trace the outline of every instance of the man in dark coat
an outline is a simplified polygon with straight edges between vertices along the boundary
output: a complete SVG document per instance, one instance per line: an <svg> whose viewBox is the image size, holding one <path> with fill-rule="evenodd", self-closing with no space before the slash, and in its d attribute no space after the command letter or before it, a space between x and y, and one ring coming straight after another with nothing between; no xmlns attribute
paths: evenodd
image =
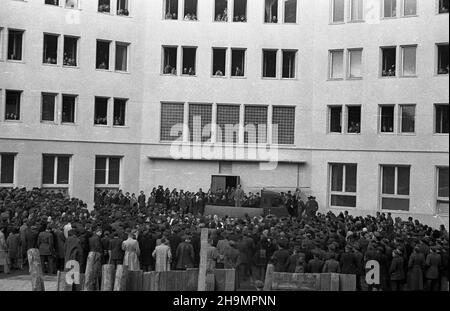
<svg viewBox="0 0 450 311"><path fill-rule="evenodd" d="M314 196L310 196L309 198L308 196L308 200L305 207L306 211L306 214L309 218L315 216L318 210L318 204L315 197Z"/></svg>
<svg viewBox="0 0 450 311"><path fill-rule="evenodd" d="M285 247L287 247L286 242L285 244L284 241L278 245L278 250L274 252L271 258L272 263L273 261L274 267L274 272L286 272L290 255L290 254L289 250Z"/></svg>
<svg viewBox="0 0 450 311"><path fill-rule="evenodd" d="M27 251L30 249L36 248L38 247L37 243L38 233L37 228L36 226L32 226L25 229L25 250Z"/></svg>
<svg viewBox="0 0 450 311"><path fill-rule="evenodd" d="M62 271L64 271L64 256L65 258L64 250L65 238L64 233L60 228L56 228L53 232L54 238L54 242L56 254L56 266L57 270Z"/></svg>
<svg viewBox="0 0 450 311"><path fill-rule="evenodd" d="M140 210L144 208L145 208L146 201L146 197L143 191L141 191L139 196L138 197L138 202L139 208Z"/></svg>
<svg viewBox="0 0 450 311"><path fill-rule="evenodd" d="M191 243L190 237L186 236L183 242L181 242L178 246L176 250L176 264L175 268L178 270L185 270L189 268L193 268L194 267L195 259L194 249Z"/></svg>
<svg viewBox="0 0 450 311"><path fill-rule="evenodd" d="M68 237L65 242L64 250L65 258L65 263L66 263L71 260L75 260L79 262L80 264L82 257L82 251L81 244L79 239L76 235L74 230L70 230L68 233Z"/></svg>
<svg viewBox="0 0 450 311"><path fill-rule="evenodd" d="M440 277L439 273L441 264L441 256L437 253L437 249L435 246L430 248L430 253L427 255L425 263L426 267L425 277L426 279L426 284L425 288L429 291L439 291L440 285Z"/></svg>
<svg viewBox="0 0 450 311"><path fill-rule="evenodd" d="M404 261L400 250L397 249L393 251L393 259L392 259L389 271L391 286L391 290L393 291L397 291L401 290L403 284L405 279L404 265Z"/></svg>
<svg viewBox="0 0 450 311"><path fill-rule="evenodd" d="M46 273L53 274L54 272L54 262L53 257L55 253L54 244L54 238L51 232L51 228L47 227L45 231L39 233L37 243L41 260L41 264L45 274ZM47 263L47 269L45 264L45 263Z"/></svg>
<svg viewBox="0 0 450 311"><path fill-rule="evenodd" d="M140 262L142 266L143 271L146 272L153 270L154 262L154 260L152 254L156 246L156 239L154 238L149 230L144 230L143 234L139 235L138 239L140 251Z"/></svg>
<svg viewBox="0 0 450 311"><path fill-rule="evenodd" d="M123 263L124 252L122 249L122 244L123 240L119 237L118 231L113 234L113 239L110 240L110 263L115 266L120 265Z"/></svg>
<svg viewBox="0 0 450 311"><path fill-rule="evenodd" d="M313 251L313 259L311 259L308 263L307 267L307 271L310 273L322 273L324 263L320 258L319 260L319 255L317 251Z"/></svg>

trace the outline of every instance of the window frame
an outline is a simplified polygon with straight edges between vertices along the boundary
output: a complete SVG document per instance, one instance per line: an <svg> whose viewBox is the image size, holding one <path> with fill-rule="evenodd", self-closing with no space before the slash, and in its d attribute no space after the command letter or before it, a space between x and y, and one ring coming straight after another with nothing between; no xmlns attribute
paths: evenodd
<svg viewBox="0 0 450 311"><path fill-rule="evenodd" d="M401 0L390 0L392 5L392 1L396 1L395 2L396 7L395 16L391 16L387 17L385 15L385 1L387 0L382 0L381 9L381 17L382 21L384 19L388 20L389 19L395 19L399 17L399 11L400 5L399 1ZM403 2L402 0L401 2ZM400 11L401 13L401 10Z"/></svg>
<svg viewBox="0 0 450 311"><path fill-rule="evenodd" d="M346 71L346 79L351 80L362 80L364 75L363 67L363 63L364 57L363 59L364 52L363 54L364 49L362 48L348 48L347 51L347 58L346 56L347 62L347 70L343 69ZM361 53L360 72L360 76L356 76L354 77L351 76L352 70L352 53L354 52L359 52Z"/></svg>
<svg viewBox="0 0 450 311"><path fill-rule="evenodd" d="M72 167L72 155L68 154L42 154L42 158L41 163L42 167L41 172L42 176L41 177L41 184L42 188L57 189L67 189L68 192L72 183L71 177ZM54 162L53 181L53 184L44 184L44 158L45 156L51 157L55 157ZM68 183L66 184L58 184L58 168L59 158L67 158L69 159L68 172Z"/></svg>
<svg viewBox="0 0 450 311"><path fill-rule="evenodd" d="M267 18L266 13L265 6L267 1L271 1L269 0L263 0L263 24L280 24L280 18L281 12L279 11L280 5L280 1L284 1L282 0L273 0L277 2L276 5L277 14L276 15L276 22L272 22L272 16L270 21L267 21L266 16Z"/></svg>
<svg viewBox="0 0 450 311"><path fill-rule="evenodd" d="M434 135L443 136L449 136L449 133L446 133L442 132L442 133L436 131L437 125L438 125L437 118L437 107L440 106L447 106L450 110L449 104L441 103L434 103L433 106L433 133Z"/></svg>
<svg viewBox="0 0 450 311"><path fill-rule="evenodd" d="M15 187L16 183L16 175L17 169L16 171L17 165L17 153L0 152L0 188L11 188ZM13 182L11 183L1 183L2 163L2 157L6 155L7 156L12 156L13 158Z"/></svg>
<svg viewBox="0 0 450 311"><path fill-rule="evenodd" d="M124 128L128 127L128 106L129 100L128 98L114 97L113 100L113 119L112 126L118 128ZM116 100L123 101L124 107L124 116L123 125L116 125L114 124L115 108Z"/></svg>
<svg viewBox="0 0 450 311"><path fill-rule="evenodd" d="M62 37L58 34L57 34L45 32L43 34L43 47L42 64L47 66L59 66L60 44L60 37ZM45 62L44 56L45 54L45 37L47 36L51 36L56 37L56 41L57 45L56 50L56 63L54 64Z"/></svg>
<svg viewBox="0 0 450 311"><path fill-rule="evenodd" d="M229 63L230 69L230 78L237 79L243 79L247 78L247 49L245 48L232 48L234 47L230 48L230 65ZM242 69L243 71L243 75L239 76L237 75L233 75L233 51L239 51L243 52L243 59L244 65Z"/></svg>
<svg viewBox="0 0 450 311"><path fill-rule="evenodd" d="M449 76L450 69L447 73L439 73L440 65L440 58L439 47L444 46L449 46L449 42L443 42L441 43L436 43L436 49L435 56L436 54L435 68L434 73L435 71L435 76L439 76L438 77L442 76L444 77Z"/></svg>
<svg viewBox="0 0 450 311"><path fill-rule="evenodd" d="M362 15L361 19L357 19L353 20L352 18L353 8L353 1L351 0L347 0L349 1L348 8L348 23L360 23L365 22L365 17L366 1L364 0L358 0L361 1L362 11Z"/></svg>
<svg viewBox="0 0 450 311"><path fill-rule="evenodd" d="M415 104L399 104L398 107L398 119L399 119L397 123L398 125L397 133L401 135L412 136L416 135L417 125L417 105ZM403 132L403 109L406 107L413 107L414 109L414 131L412 132Z"/></svg>
<svg viewBox="0 0 450 311"><path fill-rule="evenodd" d="M418 75L418 69L417 64L418 66L417 57L418 45L416 44L412 44L410 45L401 45L400 48L400 62L401 64L400 69L401 69L399 77L406 78L416 78ZM414 63L415 70L414 74L409 75L405 75L405 49L409 49L407 48L414 48L415 50L415 65Z"/></svg>
<svg viewBox="0 0 450 311"><path fill-rule="evenodd" d="M277 49L267 48L263 48L262 51L262 63L261 70L262 68L261 77L262 79L267 80L265 79L271 80L278 79L279 77L279 72L278 74L279 68L279 50ZM275 76L273 77L268 76L264 76L265 73L264 70L266 68L265 63L266 57L266 53L271 53L270 52L275 53Z"/></svg>
<svg viewBox="0 0 450 311"><path fill-rule="evenodd" d="M274 105L269 109L268 108L268 130L267 128L268 134L268 143L270 140L270 145L283 146L295 146L296 144L296 121L297 111L296 106L288 105ZM277 144L273 143L273 136L274 138L273 128L274 122L273 117L275 109L282 109L284 108L289 109L293 109L293 115L294 119L293 122L292 139L292 143L280 143L278 137L277 138ZM271 110L271 114L269 118L269 115L269 111L270 109ZM269 123L271 128L269 130ZM280 132L278 132L278 135L280 135Z"/></svg>
<svg viewBox="0 0 450 311"><path fill-rule="evenodd" d="M161 53L162 53L161 71L161 75L166 76L179 76L179 68L180 64L179 55L178 50L179 52L179 47L175 45L162 45ZM165 54L166 48L171 49L175 49L176 53L176 58L175 56L176 62L175 67L171 67L173 68L171 69L175 68L176 73L175 74L169 73L164 73L165 65Z"/></svg>
<svg viewBox="0 0 450 311"><path fill-rule="evenodd" d="M129 68L130 62L130 56L129 58L130 52L130 48L131 44L127 42L117 41L115 41L114 61L114 70L115 72L124 73L128 73L130 72ZM117 50L118 46L125 47L126 49L126 69L124 70L121 69L117 69L117 54L118 56Z"/></svg>
<svg viewBox="0 0 450 311"><path fill-rule="evenodd" d="M200 8L199 4L199 0L195 0L196 2L196 19L194 20L187 20L185 19L186 15L186 0L181 0L182 2L182 10L183 14L182 19L179 20L183 21L194 22L198 22L199 20L199 8Z"/></svg>
<svg viewBox="0 0 450 311"><path fill-rule="evenodd" d="M441 165L437 165L435 168L435 203L436 201L435 210L435 215L441 215L448 216L448 214L444 213L440 213L438 206L439 206L439 202L443 202L449 204L449 197L440 197L439 194L439 179L440 181L439 174L439 170L442 169L449 169L449 166Z"/></svg>
<svg viewBox="0 0 450 311"><path fill-rule="evenodd" d="M79 43L80 37L76 36L67 35L63 35L63 42L62 46L63 52L62 50L63 55L62 64L63 67L74 68L79 68ZM76 44L76 49L75 53L76 57L76 65L74 66L65 64L64 61L65 42L65 38L70 38L75 40Z"/></svg>
<svg viewBox="0 0 450 311"><path fill-rule="evenodd" d="M280 78L283 80L296 80L298 75L298 50L296 49L281 49L281 71ZM285 61L284 54L286 52L290 52L294 53L294 62L293 73L293 77L283 77L284 59Z"/></svg>
<svg viewBox="0 0 450 311"><path fill-rule="evenodd" d="M61 119L60 121L61 125L76 125L77 123L77 113L78 99L78 95L62 93L61 96ZM63 119L63 111L64 97L72 97L74 98L73 117L74 121L72 122L64 122Z"/></svg>
<svg viewBox="0 0 450 311"><path fill-rule="evenodd" d="M348 209L346 208L356 209L358 206L358 163L348 163L328 162L328 198L329 202L328 206L333 208ZM342 179L343 191L332 191L333 171L333 165L342 165L343 167ZM346 175L347 170L347 166L356 166L356 192L347 192L346 185L347 173ZM349 206L344 206L332 205L332 195L337 196L350 196L355 197L355 207Z"/></svg>
<svg viewBox="0 0 450 311"><path fill-rule="evenodd" d="M58 106L59 98L58 100L59 95L58 93L48 92L41 92L41 96L40 115L40 123L49 124L58 124ZM53 96L54 101L53 102L53 110L54 108L53 115L53 120L43 120L44 107L44 96Z"/></svg>
<svg viewBox="0 0 450 311"><path fill-rule="evenodd" d="M230 50L226 47L212 47L211 52L211 77L214 78L228 78L229 74L228 69L227 71L228 65L228 61L229 55L228 50ZM215 50L220 50L225 51L224 69L223 76L215 75L214 68L214 54Z"/></svg>
<svg viewBox="0 0 450 311"><path fill-rule="evenodd" d="M344 6L342 11L343 14L342 21L334 21L335 17L335 1L338 1L336 0L330 0L329 4L330 10L329 14L330 18L329 19L329 23L333 25L345 24L346 20L346 4L347 0L342 0Z"/></svg>
<svg viewBox="0 0 450 311"><path fill-rule="evenodd" d="M94 118L93 123L94 127L109 127L111 126L109 121L110 117L109 118L110 112L110 107L111 97L99 96L94 96ZM96 111L97 99L106 99L107 103L106 101L106 124L96 124Z"/></svg>
<svg viewBox="0 0 450 311"><path fill-rule="evenodd" d="M401 3L402 5L400 13L400 17L402 18L406 18L415 17L419 16L418 11L419 5L419 1L415 0L415 14L408 15L410 14L405 14L406 4L405 4L407 0L402 0Z"/></svg>
<svg viewBox="0 0 450 311"><path fill-rule="evenodd" d="M282 16L282 20L281 24L294 25L298 24L299 22L299 0L296 0L296 7L295 11L296 15L295 22L286 22L286 3L290 0L281 0L282 2L282 13L281 11Z"/></svg>
<svg viewBox="0 0 450 311"><path fill-rule="evenodd" d="M329 61L328 70L328 80L331 81L339 81L344 80L345 76L345 70L346 66L345 59L345 49L332 49L328 51L329 58L328 63ZM342 68L341 77L333 77L334 53L336 53L338 52L342 53Z"/></svg>
<svg viewBox="0 0 450 311"><path fill-rule="evenodd" d="M345 112L344 120L343 133L349 135L361 135L362 131L362 118L363 114L362 109L362 105L360 104L347 104L349 105L345 105L345 109L342 113L344 114ZM356 107L360 108L360 113L359 120L360 118L359 127L359 132L349 132L349 108L354 108L352 107Z"/></svg>
<svg viewBox="0 0 450 311"><path fill-rule="evenodd" d="M398 125L398 121L396 117L397 113L397 105L395 104L379 104L378 107L378 133L384 135L393 135L397 134L397 133L396 129ZM384 107L393 107L393 117L392 115L393 123L392 128L393 128L392 132L383 132L382 129L382 116L383 118L382 112L382 108Z"/></svg>
<svg viewBox="0 0 450 311"><path fill-rule="evenodd" d="M436 0L436 4L437 10L436 14L438 15L445 14L449 14L449 12L450 10L446 12L441 12L440 7L441 9L441 5L440 5L442 0Z"/></svg>
<svg viewBox="0 0 450 311"><path fill-rule="evenodd" d="M248 1L250 0L231 0L233 1L232 12L233 13L231 18L231 22L236 23L247 23L248 21L248 6L249 8ZM236 1L245 1L245 21L239 21L241 20L236 21L234 20L235 14Z"/></svg>
<svg viewBox="0 0 450 311"><path fill-rule="evenodd" d="M327 120L328 120L327 125L327 134L335 135L339 135L343 134L344 125L343 127L344 119L344 112L343 105L333 105L333 104L327 106L328 117ZM339 108L341 109L340 120L340 128L341 128L340 132L331 131L332 119L332 114L331 112L332 108Z"/></svg>
<svg viewBox="0 0 450 311"><path fill-rule="evenodd" d="M95 183L95 180L97 171L96 166L94 161L94 187L96 188L111 189L121 188L123 175L122 173L123 167L123 162L124 156L120 156L100 155L96 155L94 159L97 160L97 158L102 158L106 159L105 168L105 184L99 184ZM119 159L119 184L109 184L110 161L110 160L113 159Z"/></svg>
<svg viewBox="0 0 450 311"><path fill-rule="evenodd" d="M9 62L20 63L24 63L25 61L25 41L26 43L25 36L25 30L17 28L7 28L8 32L7 30L6 50L6 55L5 59ZM21 48L21 52L20 59L14 60L16 59L10 59L9 56L9 49L10 39L9 37L10 31L22 32Z"/></svg>
<svg viewBox="0 0 450 311"><path fill-rule="evenodd" d="M196 77L198 76L197 72L198 64L198 46L181 46L181 67L180 76L185 77ZM192 75L188 74L190 73L185 74L183 73L184 67L184 57L185 49L192 49L195 51L194 70L194 74Z"/></svg>
<svg viewBox="0 0 450 311"><path fill-rule="evenodd" d="M9 89L5 89L4 102L3 115L2 117L5 122L14 122L18 123L22 122L22 109L23 95L24 91L23 90ZM18 92L19 94L19 106L18 110L19 114L19 118L17 119L8 119L6 118L7 98L7 93L9 92Z"/></svg>
<svg viewBox="0 0 450 311"><path fill-rule="evenodd" d="M410 213L411 203L411 184L412 166L408 164L380 164L379 167L380 172L379 187L379 211L394 211L397 213ZM409 194L407 195L398 194L398 168L409 168ZM394 167L394 194L387 194L383 193L384 169L386 167ZM408 211L403 210L399 210L383 209L383 201L382 203L383 198L398 199L408 200Z"/></svg>
<svg viewBox="0 0 450 311"><path fill-rule="evenodd" d="M397 46L381 46L380 49L380 63L379 74L379 78L387 78L389 79L396 78L400 75L398 74L399 68L399 63L398 50ZM387 49L395 49L395 71L393 76L383 75L383 68L384 50Z"/></svg>

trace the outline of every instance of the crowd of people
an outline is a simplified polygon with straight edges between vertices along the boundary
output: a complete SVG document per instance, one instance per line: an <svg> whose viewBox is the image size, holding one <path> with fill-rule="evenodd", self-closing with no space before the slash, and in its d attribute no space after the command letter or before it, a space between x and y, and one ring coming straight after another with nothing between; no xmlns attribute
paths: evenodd
<svg viewBox="0 0 450 311"><path fill-rule="evenodd" d="M26 262L26 250L36 247L39 251L45 272L50 273L65 269L65 264L70 260L76 260L81 263L81 270L85 269L88 255L91 251L102 264L126 264L130 270L163 271L198 267L200 260L200 235L202 227L211 229L207 254L209 268L235 268L237 273L237 287L246 282L261 284L264 280L267 264L272 263L276 272L304 273L340 273L357 275L357 290L444 290L448 284L448 233L443 225L437 230L410 217L406 220L393 219L391 214L378 212L375 216L355 217L346 212L336 215L332 212L319 213L316 204L311 208L303 208L299 191L283 193L283 201L292 212L289 217L278 218L272 215L253 217L233 217L202 214L205 196L201 189L196 193L171 190L160 186L153 190L148 199L143 191L138 196L108 191L96 191L94 209L90 211L85 203L80 200L38 188L30 190L16 188L0 190L0 266L21 270ZM365 284L366 263L372 260L380 262L381 280L379 285L369 285ZM183 197L193 198L193 204L188 208L184 207Z"/></svg>

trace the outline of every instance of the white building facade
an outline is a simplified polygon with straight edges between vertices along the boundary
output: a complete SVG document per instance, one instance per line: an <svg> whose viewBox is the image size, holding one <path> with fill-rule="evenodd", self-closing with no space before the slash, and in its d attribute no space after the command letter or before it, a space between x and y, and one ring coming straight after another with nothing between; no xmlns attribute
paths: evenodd
<svg viewBox="0 0 450 311"><path fill-rule="evenodd" d="M410 215L435 225L448 222L449 190L448 2L443 0L92 0L0 0L0 187L45 187L66 192L91 204L96 188L122 189L129 192L150 191L156 185L187 190L207 189L241 184L246 191L259 191L263 188L278 191L301 189L316 196L322 210L344 210L363 215L384 211L405 217Z"/></svg>

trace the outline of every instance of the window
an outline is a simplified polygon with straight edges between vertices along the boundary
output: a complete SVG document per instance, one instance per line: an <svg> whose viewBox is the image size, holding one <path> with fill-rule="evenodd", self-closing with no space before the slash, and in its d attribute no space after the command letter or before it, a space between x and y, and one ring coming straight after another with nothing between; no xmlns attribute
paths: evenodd
<svg viewBox="0 0 450 311"><path fill-rule="evenodd" d="M57 64L58 45L58 41L59 35L44 34L43 58L43 63L48 64Z"/></svg>
<svg viewBox="0 0 450 311"><path fill-rule="evenodd" d="M442 105L444 104L436 104L435 107L435 133L442 134L449 134L449 106L448 104Z"/></svg>
<svg viewBox="0 0 450 311"><path fill-rule="evenodd" d="M240 111L240 106L234 105L217 105L217 138L217 142L222 143L234 143L234 144L239 142L239 133Z"/></svg>
<svg viewBox="0 0 450 311"><path fill-rule="evenodd" d="M449 167L438 167L437 170L437 214L440 215L445 214L449 215Z"/></svg>
<svg viewBox="0 0 450 311"><path fill-rule="evenodd" d="M364 15L363 8L363 0L351 0L351 21L360 21L364 20L364 18L363 13Z"/></svg>
<svg viewBox="0 0 450 311"><path fill-rule="evenodd" d="M278 0L265 0L265 23L278 23Z"/></svg>
<svg viewBox="0 0 450 311"><path fill-rule="evenodd" d="M382 76L384 77L388 77L395 76L396 74L396 47L390 47L386 48L381 48L382 54Z"/></svg>
<svg viewBox="0 0 450 311"><path fill-rule="evenodd" d="M76 96L72 95L63 95L62 98L62 123L75 123L75 112Z"/></svg>
<svg viewBox="0 0 450 311"><path fill-rule="evenodd" d="M197 21L197 9L198 5L197 0L184 0L184 20L187 21Z"/></svg>
<svg viewBox="0 0 450 311"><path fill-rule="evenodd" d="M115 70L118 71L124 71L124 72L128 71L128 44L126 43L121 43L117 42L116 45L116 51Z"/></svg>
<svg viewBox="0 0 450 311"><path fill-rule="evenodd" d="M122 16L129 16L128 0L117 0L117 15Z"/></svg>
<svg viewBox="0 0 450 311"><path fill-rule="evenodd" d="M113 125L116 126L125 126L126 118L126 106L127 100L125 99L120 99L116 98L115 97L114 102L113 121L114 119Z"/></svg>
<svg viewBox="0 0 450 311"><path fill-rule="evenodd" d="M59 0L45 0L45 4L59 6Z"/></svg>
<svg viewBox="0 0 450 311"><path fill-rule="evenodd" d="M295 137L295 107L273 107L272 124L273 124L272 143L275 144L293 145Z"/></svg>
<svg viewBox="0 0 450 311"><path fill-rule="evenodd" d="M109 70L109 66L110 48L110 43L109 41L105 41L97 40L96 62L96 68L99 69Z"/></svg>
<svg viewBox="0 0 450 311"><path fill-rule="evenodd" d="M267 143L267 129L268 111L267 107L263 106L245 106L245 111L244 124L245 128L244 133L244 142L247 143L257 144L262 143Z"/></svg>
<svg viewBox="0 0 450 311"><path fill-rule="evenodd" d="M189 118L188 122L189 126L190 140L192 142L205 142L211 139L211 134L212 112L212 105L206 104L189 104Z"/></svg>
<svg viewBox="0 0 450 311"><path fill-rule="evenodd" d="M165 0L165 19L172 19L177 20L178 18L178 0Z"/></svg>
<svg viewBox="0 0 450 311"><path fill-rule="evenodd" d="M380 114L381 118L380 127L380 132L385 133L393 133L394 131L394 114L395 106L393 105L389 105L385 106L380 106Z"/></svg>
<svg viewBox="0 0 450 311"><path fill-rule="evenodd" d="M329 109L329 132L332 133L342 133L342 107L340 106L330 106Z"/></svg>
<svg viewBox="0 0 450 311"><path fill-rule="evenodd" d="M450 5L449 4L449 0L439 0L439 14L448 13L449 13L449 9Z"/></svg>
<svg viewBox="0 0 450 311"><path fill-rule="evenodd" d="M24 31L19 30L15 30L9 29L8 34L8 60L14 60L18 61L22 60L23 56L22 57L23 43L23 37Z"/></svg>
<svg viewBox="0 0 450 311"><path fill-rule="evenodd" d="M402 75L405 76L415 76L416 74L416 53L417 47L415 46L404 46L406 47L402 47Z"/></svg>
<svg viewBox="0 0 450 311"><path fill-rule="evenodd" d="M446 44L439 44L437 45L438 55L438 66L437 73L440 74L449 74L449 45L448 43Z"/></svg>
<svg viewBox="0 0 450 311"><path fill-rule="evenodd" d="M110 4L111 0L99 0L98 5L98 12L103 13L110 13L111 11L111 6Z"/></svg>
<svg viewBox="0 0 450 311"><path fill-rule="evenodd" d="M55 112L56 94L47 94L43 93L42 96L42 102L41 117L41 121L49 121L54 122L55 120Z"/></svg>
<svg viewBox="0 0 450 311"><path fill-rule="evenodd" d="M263 77L276 78L277 74L277 50L263 50Z"/></svg>
<svg viewBox="0 0 450 311"><path fill-rule="evenodd" d="M345 0L332 0L332 21L333 23L337 23L344 22L345 6Z"/></svg>
<svg viewBox="0 0 450 311"><path fill-rule="evenodd" d="M330 51L330 79L342 79L343 77L343 61L344 51L342 50L333 50L335 51Z"/></svg>
<svg viewBox="0 0 450 311"><path fill-rule="evenodd" d="M5 120L20 120L20 113L21 91L18 91L6 90L6 97L5 116Z"/></svg>
<svg viewBox="0 0 450 311"><path fill-rule="evenodd" d="M43 155L43 173L42 182L43 186L50 185L69 185L69 170L70 156L65 156Z"/></svg>
<svg viewBox="0 0 450 311"><path fill-rule="evenodd" d="M247 22L247 0L234 0L233 21L234 22Z"/></svg>
<svg viewBox="0 0 450 311"><path fill-rule="evenodd" d="M245 76L245 50L243 49L232 49L232 61L231 76L237 77L240 76Z"/></svg>
<svg viewBox="0 0 450 311"><path fill-rule="evenodd" d="M297 0L284 0L284 23L296 23L297 21Z"/></svg>
<svg viewBox="0 0 450 311"><path fill-rule="evenodd" d="M381 208L385 210L398 210L409 211L410 180L410 166L399 166L381 165L381 171L382 175Z"/></svg>
<svg viewBox="0 0 450 311"><path fill-rule="evenodd" d="M348 51L349 55L349 78L352 79L357 78L361 78L362 76L362 49L353 49Z"/></svg>
<svg viewBox="0 0 450 311"><path fill-rule="evenodd" d="M66 0L65 5L66 8L76 8L80 7L78 5L78 0Z"/></svg>
<svg viewBox="0 0 450 311"><path fill-rule="evenodd" d="M228 0L215 0L215 21L218 22L227 22L228 20Z"/></svg>
<svg viewBox="0 0 450 311"><path fill-rule="evenodd" d="M397 5L396 0L383 0L384 12L383 18L389 18L396 17L397 11L396 12L396 7Z"/></svg>
<svg viewBox="0 0 450 311"><path fill-rule="evenodd" d="M212 75L215 76L225 76L226 74L226 55L227 49L223 48L213 48L213 64Z"/></svg>
<svg viewBox="0 0 450 311"><path fill-rule="evenodd" d="M347 109L347 133L351 133L358 134L361 132L361 107L359 106L348 106Z"/></svg>
<svg viewBox="0 0 450 311"><path fill-rule="evenodd" d="M415 131L415 105L400 105L401 121L401 133L414 133Z"/></svg>
<svg viewBox="0 0 450 311"><path fill-rule="evenodd" d="M95 185L100 185L104 186L111 185L120 185L120 167L121 157L105 157L97 156L95 164Z"/></svg>
<svg viewBox="0 0 450 311"><path fill-rule="evenodd" d="M0 61L4 59L4 53L3 49L4 43L4 28L0 27Z"/></svg>
<svg viewBox="0 0 450 311"><path fill-rule="evenodd" d="M404 16L415 16L417 13L417 0L404 0L404 4L403 13Z"/></svg>
<svg viewBox="0 0 450 311"><path fill-rule="evenodd" d="M282 53L283 57L282 78L292 78L290 79L296 78L296 56L297 52L295 51L289 51L283 50Z"/></svg>
<svg viewBox="0 0 450 311"><path fill-rule="evenodd" d="M357 178L357 164L330 164L330 206L345 207L356 207Z"/></svg>
<svg viewBox="0 0 450 311"><path fill-rule="evenodd" d="M95 113L94 120L94 124L97 125L107 125L108 123L107 119L108 119L107 115L108 107L108 98L100 97L95 97L95 108L94 115Z"/></svg>
<svg viewBox="0 0 450 311"><path fill-rule="evenodd" d="M177 47L163 47L164 60L163 67L163 73L166 74L177 75Z"/></svg>
<svg viewBox="0 0 450 311"><path fill-rule="evenodd" d="M76 37L72 37L64 36L64 54L63 65L66 66L77 66L77 48L78 38Z"/></svg>
<svg viewBox="0 0 450 311"><path fill-rule="evenodd" d="M183 70L182 74L185 75L190 75L192 76L196 74L196 48L187 47L183 47L182 49L183 55L182 53L183 59Z"/></svg>
<svg viewBox="0 0 450 311"><path fill-rule="evenodd" d="M178 103L161 103L161 118L160 141L173 141L177 140L182 137L183 133L184 117L184 104Z"/></svg>
<svg viewBox="0 0 450 311"><path fill-rule="evenodd" d="M14 182L14 169L15 155L11 154L0 154L0 184L13 184Z"/></svg>

